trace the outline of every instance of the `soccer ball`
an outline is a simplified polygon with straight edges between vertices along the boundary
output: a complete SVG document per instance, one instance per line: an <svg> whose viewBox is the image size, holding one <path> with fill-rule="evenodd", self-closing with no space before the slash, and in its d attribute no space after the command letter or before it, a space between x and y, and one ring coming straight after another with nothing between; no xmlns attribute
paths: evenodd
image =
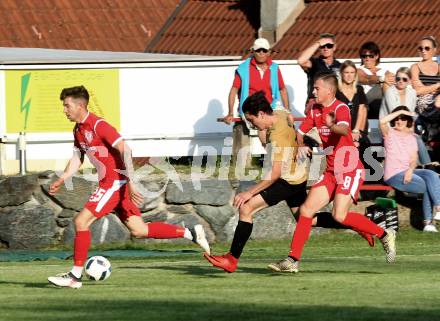
<svg viewBox="0 0 440 321"><path fill-rule="evenodd" d="M100 281L102 281L106 279L110 276L112 270L111 268L111 264L105 257L99 256L93 256L88 259L85 265L85 271L91 280Z"/></svg>

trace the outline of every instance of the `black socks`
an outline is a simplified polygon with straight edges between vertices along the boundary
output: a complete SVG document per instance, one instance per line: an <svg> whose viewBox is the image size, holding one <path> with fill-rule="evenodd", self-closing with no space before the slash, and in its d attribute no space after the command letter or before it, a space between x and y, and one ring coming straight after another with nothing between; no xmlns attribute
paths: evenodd
<svg viewBox="0 0 440 321"><path fill-rule="evenodd" d="M253 225L254 224L242 221L239 221L236 228L233 240L231 245L230 252L232 256L238 259L239 259L240 256L246 243L251 235L252 231Z"/></svg>

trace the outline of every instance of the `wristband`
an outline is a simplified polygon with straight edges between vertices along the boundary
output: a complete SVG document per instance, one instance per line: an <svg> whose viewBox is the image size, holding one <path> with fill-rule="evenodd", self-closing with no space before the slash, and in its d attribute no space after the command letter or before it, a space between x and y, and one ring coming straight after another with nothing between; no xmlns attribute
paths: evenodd
<svg viewBox="0 0 440 321"><path fill-rule="evenodd" d="M361 132L357 129L353 129L352 132L353 133L358 134Z"/></svg>

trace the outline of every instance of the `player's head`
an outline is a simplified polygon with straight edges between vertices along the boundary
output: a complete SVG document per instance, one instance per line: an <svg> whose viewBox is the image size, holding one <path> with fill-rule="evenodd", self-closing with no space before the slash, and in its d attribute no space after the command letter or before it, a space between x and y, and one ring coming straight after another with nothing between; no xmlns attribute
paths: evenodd
<svg viewBox="0 0 440 321"><path fill-rule="evenodd" d="M243 113L245 117L252 125L260 130L262 130L270 127L270 123L268 122L269 116L273 115L273 110L270 104L266 98L264 91L258 91L252 95L247 98L244 102L242 108Z"/></svg>
<svg viewBox="0 0 440 321"><path fill-rule="evenodd" d="M325 105L330 103L335 97L338 86L338 81L336 75L333 73L321 73L316 76L314 82L313 93L318 104L323 104Z"/></svg>
<svg viewBox="0 0 440 321"><path fill-rule="evenodd" d="M65 88L61 91L60 100L63 101L64 112L69 120L75 122L80 122L84 117L87 112L87 107L89 100L89 94L87 90L84 86L74 86L76 87Z"/></svg>

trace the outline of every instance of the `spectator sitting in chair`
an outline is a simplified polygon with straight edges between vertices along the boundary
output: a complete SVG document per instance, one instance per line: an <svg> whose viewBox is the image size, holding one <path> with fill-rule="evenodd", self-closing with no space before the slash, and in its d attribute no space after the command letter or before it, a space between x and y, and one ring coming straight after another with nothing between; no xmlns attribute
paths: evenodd
<svg viewBox="0 0 440 321"><path fill-rule="evenodd" d="M417 143L412 128L414 112L412 114L406 106L398 106L388 115L380 119L380 127L384 140L384 144L386 153L384 169L384 182L398 190L413 193L423 193L423 200L424 232L439 232L433 222L433 206L435 211L434 220L440 220L440 180L438 174L432 170L424 169L416 169L417 153Z"/></svg>

